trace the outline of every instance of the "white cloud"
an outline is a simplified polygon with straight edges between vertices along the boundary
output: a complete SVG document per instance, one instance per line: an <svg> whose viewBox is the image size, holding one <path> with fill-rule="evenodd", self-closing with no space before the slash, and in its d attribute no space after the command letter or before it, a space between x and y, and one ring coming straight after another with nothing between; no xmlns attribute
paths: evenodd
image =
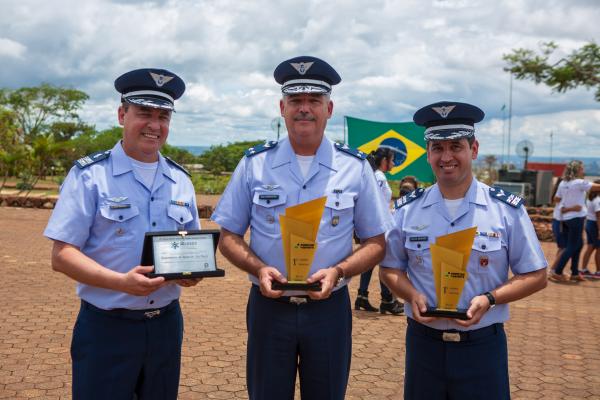
<svg viewBox="0 0 600 400"><path fill-rule="evenodd" d="M26 47L20 43L10 39L0 37L0 56L14 58L19 59L23 59L23 56L26 51Z"/></svg>

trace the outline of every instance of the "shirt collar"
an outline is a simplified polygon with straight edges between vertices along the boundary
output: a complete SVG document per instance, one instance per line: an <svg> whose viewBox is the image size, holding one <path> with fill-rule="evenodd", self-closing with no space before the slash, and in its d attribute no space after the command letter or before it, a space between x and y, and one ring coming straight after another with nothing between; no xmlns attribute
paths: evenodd
<svg viewBox="0 0 600 400"><path fill-rule="evenodd" d="M331 169L337 171L337 164L333 152L333 143L327 138L324 136L315 155L315 157L318 163ZM276 151L271 167L275 168L287 163L290 163L293 157L297 157L290 143L288 138L283 138L278 144L275 151Z"/></svg>
<svg viewBox="0 0 600 400"><path fill-rule="evenodd" d="M465 196L470 203L474 203L478 205L486 205L484 193L484 188L480 188L480 184L474 176L471 183L471 184ZM425 198L422 207L426 207L444 200L440 190L438 184L434 184L425 194Z"/></svg>
<svg viewBox="0 0 600 400"><path fill-rule="evenodd" d="M132 171L133 167L131 161L129 157L125 152L122 146L122 142L119 140L115 145L111 151L111 155L113 171L113 176L120 175ZM174 182L175 181L171 174L171 171L165 158L159 153L158 156L158 172L164 175Z"/></svg>

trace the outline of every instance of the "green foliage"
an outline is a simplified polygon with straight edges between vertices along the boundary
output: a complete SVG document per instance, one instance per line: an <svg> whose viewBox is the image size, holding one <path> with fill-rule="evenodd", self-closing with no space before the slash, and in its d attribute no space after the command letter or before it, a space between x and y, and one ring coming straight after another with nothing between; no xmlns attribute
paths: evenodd
<svg viewBox="0 0 600 400"><path fill-rule="evenodd" d="M180 164L194 164L199 163L199 158L187 150L166 144L161 148L161 154L170 158L176 162Z"/></svg>
<svg viewBox="0 0 600 400"><path fill-rule="evenodd" d="M591 42L574 51L569 55L553 63L549 59L558 47L554 42L541 43L539 54L532 50L520 48L515 50L510 54L506 54L502 57L509 65L503 69L512 73L518 79L529 79L538 84L543 83L550 87L555 91L562 92L582 86L590 89L595 88L595 99L600 102L600 48L595 42Z"/></svg>
<svg viewBox="0 0 600 400"><path fill-rule="evenodd" d="M78 125L79 117L77 112L88 98L87 94L78 90L58 87L46 84L35 87L25 87L13 90L7 89L0 89L0 107L12 111L15 116L19 129L20 140L24 143L31 143L38 135L47 134L51 131L52 124L59 121L72 123Z"/></svg>
<svg viewBox="0 0 600 400"><path fill-rule="evenodd" d="M192 174L192 180L196 193L203 194L219 194L223 193L230 179L231 175L217 175L206 173L201 173L199 174Z"/></svg>
<svg viewBox="0 0 600 400"><path fill-rule="evenodd" d="M263 143L263 140L258 140L254 141L237 142L229 144L213 146L207 151L198 157L199 161L203 164L205 169L215 175L218 175L225 171L230 172L234 171L235 168L244 154L244 151L253 146Z"/></svg>

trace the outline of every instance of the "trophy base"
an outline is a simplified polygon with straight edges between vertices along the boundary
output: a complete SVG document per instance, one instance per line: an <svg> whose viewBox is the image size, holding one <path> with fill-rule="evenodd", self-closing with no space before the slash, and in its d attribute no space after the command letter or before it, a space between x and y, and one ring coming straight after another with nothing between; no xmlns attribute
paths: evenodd
<svg viewBox="0 0 600 400"><path fill-rule="evenodd" d="M454 318L453 319L467 320L469 319L467 315L467 309L458 309L454 310L440 309L433 307L428 307L426 312L421 314L422 316L429 317Z"/></svg>
<svg viewBox="0 0 600 400"><path fill-rule="evenodd" d="M276 281L272 281L271 286L272 290L292 290L315 291L321 291L321 282L308 283L304 281L288 281L288 283L283 284Z"/></svg>
<svg viewBox="0 0 600 400"><path fill-rule="evenodd" d="M146 275L150 278L159 277L163 276L166 280L183 279L193 279L198 278L217 277L221 277L225 276L225 271L217 268L216 270L206 271L187 272L171 273L149 273Z"/></svg>

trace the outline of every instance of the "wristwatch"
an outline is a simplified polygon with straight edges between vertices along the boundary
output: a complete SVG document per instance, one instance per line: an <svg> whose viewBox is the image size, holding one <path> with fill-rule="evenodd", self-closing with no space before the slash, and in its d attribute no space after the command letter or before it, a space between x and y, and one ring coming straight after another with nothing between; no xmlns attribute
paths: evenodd
<svg viewBox="0 0 600 400"><path fill-rule="evenodd" d="M490 305L490 309L494 307L496 303L496 300L492 293L488 291L482 294L487 297L488 300Z"/></svg>
<svg viewBox="0 0 600 400"><path fill-rule="evenodd" d="M336 266L335 269L338 274L338 278L337 279L334 287L340 286L344 280L345 276L344 271L340 266Z"/></svg>

